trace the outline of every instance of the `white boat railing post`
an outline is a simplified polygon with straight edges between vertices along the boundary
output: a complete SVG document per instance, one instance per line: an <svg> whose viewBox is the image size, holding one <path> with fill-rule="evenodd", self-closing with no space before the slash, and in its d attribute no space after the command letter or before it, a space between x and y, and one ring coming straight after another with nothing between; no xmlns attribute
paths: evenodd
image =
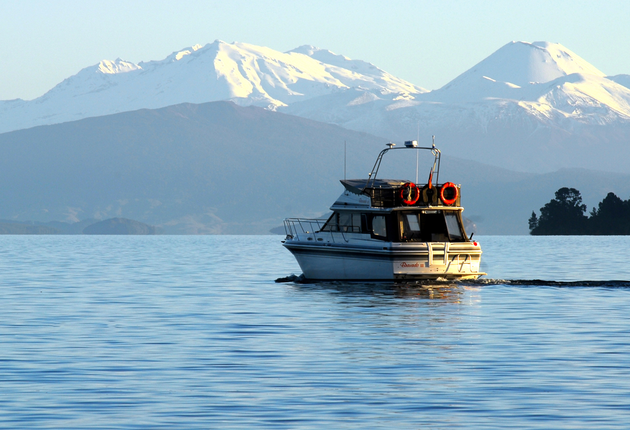
<svg viewBox="0 0 630 430"><path fill-rule="evenodd" d="M298 221L302 230L305 234L310 234L313 236L313 240L315 239L314 235L315 234L311 231L308 230L312 230L312 225L310 221L311 220L299 219L298 220ZM306 230L303 224L305 224L308 223L308 226Z"/></svg>
<svg viewBox="0 0 630 430"><path fill-rule="evenodd" d="M284 219L283 222L285 230L285 233L287 236L294 237L294 232L292 226L291 219Z"/></svg>
<svg viewBox="0 0 630 430"><path fill-rule="evenodd" d="M448 245L451 245L447 242L445 243L444 244L444 249L443 262L445 266L447 266L449 262L448 259L448 254L450 246Z"/></svg>
<svg viewBox="0 0 630 430"><path fill-rule="evenodd" d="M470 254L466 254L466 255L463 262L460 264L460 268L459 271L462 272L463 270L463 268L470 256ZM459 261L459 254L458 256L458 263Z"/></svg>

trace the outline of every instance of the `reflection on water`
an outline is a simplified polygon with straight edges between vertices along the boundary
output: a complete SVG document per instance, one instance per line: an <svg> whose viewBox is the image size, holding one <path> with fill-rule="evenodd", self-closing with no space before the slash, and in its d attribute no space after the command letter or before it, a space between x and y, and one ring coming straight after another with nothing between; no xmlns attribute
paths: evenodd
<svg viewBox="0 0 630 430"><path fill-rule="evenodd" d="M290 283L294 288L304 291L326 291L332 294L342 294L348 296L360 296L383 297L385 303L390 303L390 298L424 299L442 301L452 303L460 303L465 295L466 290L474 290L476 287L469 285L460 284L453 282L426 281L410 282L340 282L330 281L332 282Z"/></svg>

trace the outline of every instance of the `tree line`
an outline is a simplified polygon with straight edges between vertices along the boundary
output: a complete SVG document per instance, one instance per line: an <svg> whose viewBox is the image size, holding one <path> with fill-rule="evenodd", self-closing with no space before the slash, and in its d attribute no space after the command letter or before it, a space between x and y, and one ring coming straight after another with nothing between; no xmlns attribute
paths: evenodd
<svg viewBox="0 0 630 430"><path fill-rule="evenodd" d="M555 198L540 209L540 217L533 211L529 221L530 235L630 235L630 199L624 201L611 192L590 212L590 216L586 215L587 206L583 204L580 192L576 189L564 187L555 192Z"/></svg>

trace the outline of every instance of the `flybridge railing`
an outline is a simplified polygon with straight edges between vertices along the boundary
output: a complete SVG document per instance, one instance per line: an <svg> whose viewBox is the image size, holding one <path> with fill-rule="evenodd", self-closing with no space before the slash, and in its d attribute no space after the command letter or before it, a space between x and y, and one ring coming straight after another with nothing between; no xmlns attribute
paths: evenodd
<svg viewBox="0 0 630 430"><path fill-rule="evenodd" d="M439 180L439 174L441 155L441 151L435 147L435 143L433 143L432 147L418 147L416 141L406 141L404 147L395 148L395 143L387 143L388 148L382 150L377 157L376 161L371 172L369 173L367 182L364 188L373 188L384 156L389 150L406 150L415 149L416 151L421 150L430 150L434 157L434 161L430 172L429 181L435 181L436 184ZM416 178L418 175L417 171L418 167L416 164Z"/></svg>

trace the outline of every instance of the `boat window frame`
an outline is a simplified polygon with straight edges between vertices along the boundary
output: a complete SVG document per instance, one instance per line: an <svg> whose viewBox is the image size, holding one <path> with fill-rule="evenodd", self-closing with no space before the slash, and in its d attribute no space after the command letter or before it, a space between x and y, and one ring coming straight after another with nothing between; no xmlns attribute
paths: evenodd
<svg viewBox="0 0 630 430"><path fill-rule="evenodd" d="M415 211L405 210L400 212L397 218L398 228L398 240L401 242L422 242L422 221L420 217L421 213L420 211ZM412 228L411 224L415 224L413 227L417 226L417 229ZM409 218L415 218L413 220Z"/></svg>
<svg viewBox="0 0 630 430"><path fill-rule="evenodd" d="M371 238L385 241L389 241L391 228L390 224L390 218L389 214L379 213L374 213L367 217L368 223L368 230L370 234ZM374 219L378 217L383 219L383 226L385 230L385 235L376 234L374 230Z"/></svg>
<svg viewBox="0 0 630 430"><path fill-rule="evenodd" d="M324 224L319 231L320 232L338 232L339 230L339 220L338 213L337 211L333 211L333 212L328 219ZM331 228L327 229L327 227L332 227L332 221L336 219L336 223L337 228L338 229L334 230Z"/></svg>
<svg viewBox="0 0 630 430"><path fill-rule="evenodd" d="M463 242L467 241L467 236L463 224L461 217L461 211L447 210L443 211L450 243L451 242ZM452 216L457 224L457 230L459 231L459 235L456 240L454 236L451 232L451 228L449 226L449 222L447 216L447 214Z"/></svg>
<svg viewBox="0 0 630 430"><path fill-rule="evenodd" d="M367 220L365 213L355 210L341 211L335 210L321 228L318 232L327 232L356 233L358 234L363 233L368 233ZM342 224L342 216L348 216L350 220L350 223Z"/></svg>
<svg viewBox="0 0 630 430"><path fill-rule="evenodd" d="M441 208L430 208L432 209L411 210L407 209L396 211L398 214L395 218L394 225L396 229L396 233L394 236L398 242L466 242L468 239L464 228L460 210L452 210ZM419 216L420 231L412 229L408 217L411 215ZM452 230L453 225L452 220L454 218L457 224L457 230ZM451 221L450 228L447 214Z"/></svg>

